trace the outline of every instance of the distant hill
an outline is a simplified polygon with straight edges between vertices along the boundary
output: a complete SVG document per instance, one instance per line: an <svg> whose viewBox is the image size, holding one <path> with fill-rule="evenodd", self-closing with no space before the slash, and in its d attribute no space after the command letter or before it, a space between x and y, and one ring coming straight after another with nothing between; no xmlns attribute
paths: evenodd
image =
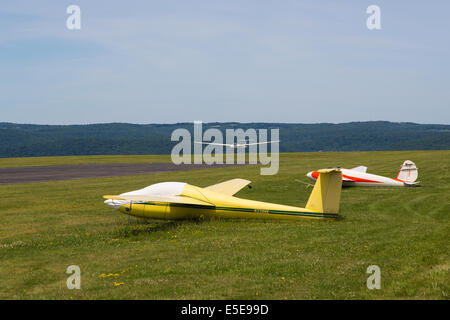
<svg viewBox="0 0 450 320"><path fill-rule="evenodd" d="M7 123L0 123L0 157L56 156L69 155L101 155L124 154L170 154L172 147L178 142L171 142L170 138L172 131L178 128L185 128L192 132L194 123L162 124L149 124L143 125L120 123L81 125L38 125ZM203 130L213 127L225 132L225 129L247 128L263 129L280 128L280 152L319 151L359 151L382 150L450 150L450 125L435 125L408 123L395 123L383 121L372 122L354 122L338 124L323 123L317 124L255 123L203 123Z"/></svg>

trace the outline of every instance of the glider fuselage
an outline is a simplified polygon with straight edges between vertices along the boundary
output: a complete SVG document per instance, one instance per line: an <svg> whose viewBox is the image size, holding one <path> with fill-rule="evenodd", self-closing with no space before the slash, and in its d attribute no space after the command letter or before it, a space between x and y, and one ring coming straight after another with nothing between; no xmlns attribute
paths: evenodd
<svg viewBox="0 0 450 320"><path fill-rule="evenodd" d="M356 186L367 187L371 186L388 187L404 187L406 182L399 180L381 176L374 174L348 169L341 169L342 173L342 185L346 187ZM307 174L308 178L315 181L320 174L316 171L312 171Z"/></svg>
<svg viewBox="0 0 450 320"><path fill-rule="evenodd" d="M398 186L402 187L406 184L404 182L396 179L391 178L373 174L362 172L356 170L346 169L341 169L342 173L342 182L343 186ZM313 180L316 180L318 176L318 171L314 171L307 174L308 177Z"/></svg>
<svg viewBox="0 0 450 320"><path fill-rule="evenodd" d="M323 218L336 218L338 214L342 181L340 169L324 169L319 171L320 175L311 193L305 208L237 198L233 195L249 184L248 180L237 178L203 188L180 182L164 182L151 185L142 189L115 195L105 195L105 204L123 213L137 217L161 219L184 219L204 217L234 218L265 219L299 219L310 218L314 219Z"/></svg>
<svg viewBox="0 0 450 320"><path fill-rule="evenodd" d="M152 201L131 201L122 205L118 210L123 213L139 217L163 219L181 219L205 217L233 218L286 219L313 218L336 218L338 214L322 213L304 208L244 199L215 192L187 184L183 191L183 196L189 196L202 201L210 203L210 206L180 203L168 203Z"/></svg>
<svg viewBox="0 0 450 320"><path fill-rule="evenodd" d="M342 174L342 186L378 186L401 187L408 187L417 186L419 182L415 182L418 176L418 169L413 161L405 160L402 164L396 178L391 178L378 175L372 174L366 172L367 168L366 166L360 166L350 169L339 168ZM312 171L306 174L309 179L316 180L319 176L319 171Z"/></svg>

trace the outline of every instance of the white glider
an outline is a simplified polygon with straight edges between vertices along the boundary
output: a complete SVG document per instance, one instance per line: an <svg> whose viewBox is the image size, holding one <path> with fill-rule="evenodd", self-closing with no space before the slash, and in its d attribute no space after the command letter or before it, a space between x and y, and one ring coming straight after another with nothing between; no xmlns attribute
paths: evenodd
<svg viewBox="0 0 450 320"><path fill-rule="evenodd" d="M271 141L263 142L247 143L249 142L241 143L226 144L209 142L198 141L194 141L194 143L201 144L213 145L220 146L225 146L231 148L237 149L238 148L244 148L248 146L256 145L269 144L273 143L277 143L280 141Z"/></svg>
<svg viewBox="0 0 450 320"><path fill-rule="evenodd" d="M341 168L343 186L392 186L409 187L419 185L416 181L418 177L418 169L412 161L406 159L401 166L396 178L390 178L373 174L367 173L367 167L363 166L359 166L351 169L345 169ZM317 179L319 175L319 171L312 171L307 173L307 177L313 180Z"/></svg>

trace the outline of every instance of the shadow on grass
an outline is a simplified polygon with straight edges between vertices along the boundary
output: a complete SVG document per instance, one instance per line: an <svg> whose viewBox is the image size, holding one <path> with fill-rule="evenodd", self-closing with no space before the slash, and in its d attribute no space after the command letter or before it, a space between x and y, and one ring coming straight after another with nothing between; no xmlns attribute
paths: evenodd
<svg viewBox="0 0 450 320"><path fill-rule="evenodd" d="M168 221L160 220L148 220L142 219L130 218L125 226L118 226L114 231L114 235L118 237L131 237L146 234L161 232L165 232L176 229L180 226L185 225L197 225L201 224L205 220L201 219L178 220L176 221L172 220Z"/></svg>
<svg viewBox="0 0 450 320"><path fill-rule="evenodd" d="M141 235L150 234L161 232L163 233L176 229L181 226L197 226L207 221L227 221L231 223L236 223L237 222L245 224L246 222L267 224L289 223L303 222L304 223L319 221L328 222L334 222L343 221L347 218L339 214L337 218L331 219L321 219L317 220L306 219L297 221L265 219L222 219L218 217L201 218L195 219L171 220L148 220L141 218L134 218L130 217L126 225L121 224L117 226L113 232L114 237L124 238L133 237Z"/></svg>

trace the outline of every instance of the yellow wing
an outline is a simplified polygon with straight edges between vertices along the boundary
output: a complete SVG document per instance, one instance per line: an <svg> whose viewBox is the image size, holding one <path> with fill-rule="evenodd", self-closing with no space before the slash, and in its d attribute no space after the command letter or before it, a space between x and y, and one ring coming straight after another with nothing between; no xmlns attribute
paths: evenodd
<svg viewBox="0 0 450 320"><path fill-rule="evenodd" d="M214 204L204 201L183 196L168 196L146 195L137 196L130 195L126 196L110 195L106 195L102 198L109 199L124 200L144 202L153 202L170 203L181 204L198 205L203 206L214 207Z"/></svg>
<svg viewBox="0 0 450 320"><path fill-rule="evenodd" d="M249 184L251 183L251 181L243 179L236 178L236 179L229 180L224 182L213 185L206 187L205 188L205 189L216 192L221 193L228 195L233 195Z"/></svg>

